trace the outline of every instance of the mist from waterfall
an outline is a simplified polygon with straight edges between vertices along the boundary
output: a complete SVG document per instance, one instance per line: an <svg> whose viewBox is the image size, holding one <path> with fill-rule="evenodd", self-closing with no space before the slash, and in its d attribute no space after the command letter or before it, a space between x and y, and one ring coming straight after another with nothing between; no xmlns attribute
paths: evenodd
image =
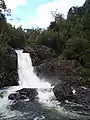
<svg viewBox="0 0 90 120"><path fill-rule="evenodd" d="M35 88L50 88L51 86L49 83L44 81L45 80L40 80L35 74L33 71L34 69L32 65L32 63L29 53L23 53L23 50L16 50L16 51L18 58L18 67L19 81L19 85L24 87Z"/></svg>

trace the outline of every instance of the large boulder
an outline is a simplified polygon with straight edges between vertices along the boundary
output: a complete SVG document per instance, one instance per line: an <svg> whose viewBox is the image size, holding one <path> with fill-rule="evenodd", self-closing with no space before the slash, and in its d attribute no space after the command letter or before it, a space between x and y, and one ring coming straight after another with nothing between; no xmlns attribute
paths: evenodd
<svg viewBox="0 0 90 120"><path fill-rule="evenodd" d="M9 46L7 46L7 49L6 47L4 51L3 49L3 54L1 54L0 61L0 88L3 87L7 86L18 85L18 80L17 65L17 56L15 50L16 49L14 49Z"/></svg>
<svg viewBox="0 0 90 120"><path fill-rule="evenodd" d="M22 89L15 92L17 93L13 93L8 96L8 99L11 100L17 100L15 101L19 100L28 99L31 101L34 101L36 97L38 94L37 89L35 88L24 88Z"/></svg>
<svg viewBox="0 0 90 120"><path fill-rule="evenodd" d="M24 52L26 52L30 53L30 54L32 61L33 66L36 66L42 63L44 60L53 58L54 56L55 58L55 51L52 49L43 45L32 45L28 46L24 48Z"/></svg>
<svg viewBox="0 0 90 120"><path fill-rule="evenodd" d="M61 102L65 102L65 100L72 98L73 94L71 87L68 83L67 85L67 82L62 82L64 83L58 83L53 89L54 95L56 96L57 100L59 100Z"/></svg>

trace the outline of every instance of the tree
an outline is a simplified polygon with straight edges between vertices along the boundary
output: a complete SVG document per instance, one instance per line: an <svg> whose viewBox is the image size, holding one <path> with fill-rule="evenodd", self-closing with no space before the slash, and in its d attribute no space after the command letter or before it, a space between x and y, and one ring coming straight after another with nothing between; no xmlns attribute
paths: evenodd
<svg viewBox="0 0 90 120"><path fill-rule="evenodd" d="M8 44L15 48L23 48L25 44L25 38L26 40L25 35L25 33L21 26L17 28L13 27L12 26L11 24L7 24L6 29L6 31L9 37L10 37L10 42L9 40Z"/></svg>
<svg viewBox="0 0 90 120"><path fill-rule="evenodd" d="M3 14L3 11L6 11L6 6L4 0L0 0L0 33L4 31L5 29L5 25L6 21L5 14Z"/></svg>

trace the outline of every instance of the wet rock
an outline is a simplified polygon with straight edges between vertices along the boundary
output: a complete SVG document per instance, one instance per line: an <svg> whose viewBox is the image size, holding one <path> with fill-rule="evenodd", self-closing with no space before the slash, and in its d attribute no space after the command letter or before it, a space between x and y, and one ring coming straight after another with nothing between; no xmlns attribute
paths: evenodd
<svg viewBox="0 0 90 120"><path fill-rule="evenodd" d="M17 93L10 94L8 97L8 99L13 100L18 100L29 99L30 101L34 101L37 95L38 95L37 90L38 89L32 88L24 88L22 89L15 92Z"/></svg>
<svg viewBox="0 0 90 120"><path fill-rule="evenodd" d="M63 102L68 99L72 99L73 93L70 85L65 82L61 83L60 83L56 85L53 89L54 95L56 96L57 100L60 100L58 101Z"/></svg>
<svg viewBox="0 0 90 120"><path fill-rule="evenodd" d="M8 97L8 99L13 100L15 100L15 94L10 94Z"/></svg>
<svg viewBox="0 0 90 120"><path fill-rule="evenodd" d="M22 99L27 99L27 96L26 95L22 95L21 94L20 99L24 100Z"/></svg>
<svg viewBox="0 0 90 120"><path fill-rule="evenodd" d="M13 100L20 100L21 98L21 97L20 93L12 93L14 94L10 94L8 97L8 99Z"/></svg>

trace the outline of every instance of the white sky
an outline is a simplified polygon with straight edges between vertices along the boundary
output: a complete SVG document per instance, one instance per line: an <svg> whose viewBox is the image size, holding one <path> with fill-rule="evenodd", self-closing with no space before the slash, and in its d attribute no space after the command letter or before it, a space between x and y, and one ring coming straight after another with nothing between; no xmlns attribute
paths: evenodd
<svg viewBox="0 0 90 120"><path fill-rule="evenodd" d="M28 15L28 17L25 15L26 16L24 17L28 19L22 19L23 20L16 22L18 21L13 20L11 23L16 25L17 26L21 24L24 28L39 27L44 28L48 27L50 23L53 19L51 13L51 11L55 11L57 9L59 13L61 13L65 15L66 16L68 11L70 7L79 5L80 6L84 4L85 0L54 0L52 1L51 1L46 4L41 4L35 8L35 15L37 15L33 17L31 16L29 17ZM12 9L12 13L14 14L18 14L18 11L17 7L20 6L26 6L28 1L30 0L6 0L7 6ZM19 13L19 14L23 15L21 14L23 13ZM24 13L22 14L26 14L27 13Z"/></svg>

